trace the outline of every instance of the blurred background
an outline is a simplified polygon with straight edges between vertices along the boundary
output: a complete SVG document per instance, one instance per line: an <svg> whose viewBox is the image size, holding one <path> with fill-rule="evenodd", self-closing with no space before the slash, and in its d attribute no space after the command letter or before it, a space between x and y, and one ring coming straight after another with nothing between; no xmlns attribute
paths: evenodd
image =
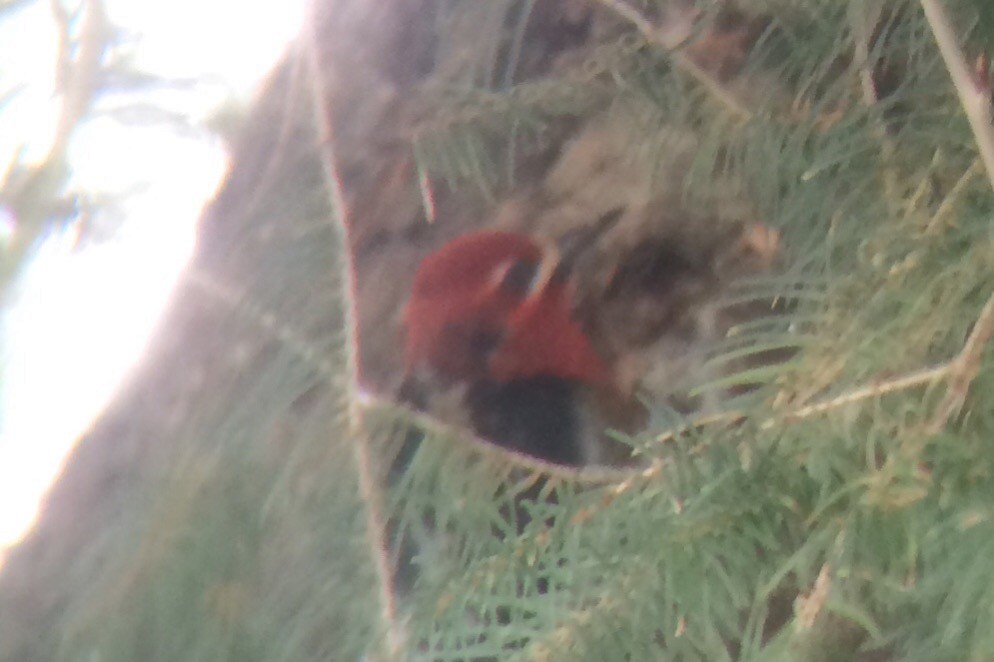
<svg viewBox="0 0 994 662"><path fill-rule="evenodd" d="M32 520L40 498L59 471L65 456L108 399L139 355L192 249L198 216L228 167L226 137L301 24L304 0L154 2L150 0L7 0L0 5L0 310L0 553L19 539Z"/></svg>

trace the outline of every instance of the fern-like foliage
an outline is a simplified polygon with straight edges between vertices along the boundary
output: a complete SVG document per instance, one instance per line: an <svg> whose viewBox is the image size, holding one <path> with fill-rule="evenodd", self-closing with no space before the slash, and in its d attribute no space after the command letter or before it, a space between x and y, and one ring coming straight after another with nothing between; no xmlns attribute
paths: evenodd
<svg viewBox="0 0 994 662"><path fill-rule="evenodd" d="M685 198L705 205L715 197L716 181L732 182L783 235L786 260L776 276L735 283L720 305L770 302L769 313L733 327L710 351L711 380L695 385L695 391L745 389L713 423L685 420L661 407L651 430L635 441L648 466L602 484L585 474L540 476L491 454L428 435L397 492L400 522L418 520L431 511L437 546L418 557L422 568L410 597L412 635L425 659L834 659L854 659L872 651L888 660L987 656L993 649L982 624L990 613L986 550L988 455L973 444L986 434L985 377L973 383L967 415L938 435L926 432L939 384L927 381L873 395L872 383L941 363L957 353L994 282L988 226L992 194L980 176L968 174L976 157L972 136L936 51L930 28L916 2L874 7L836 2L757 2L774 17L747 57L742 78L761 88L728 84L750 113L736 114L675 62L673 52L628 33L613 45L619 55L589 76L586 103L528 113L520 102L532 90L553 88L561 78L484 92L475 118L463 106L461 122L432 126L429 149L419 152L425 171L493 196L514 152L482 149L576 114L624 109L640 122L633 154L663 160L674 127L694 134L696 145L685 183ZM979 39L976 7L959 2L957 16L967 42ZM771 363L747 359L780 354L791 358ZM869 396L846 399L870 383ZM524 508L525 523L506 518ZM877 85L873 96L862 86L868 78Z"/></svg>
<svg viewBox="0 0 994 662"><path fill-rule="evenodd" d="M159 460L139 471L110 473L114 486L90 546L71 557L40 553L60 528L53 523L12 557L12 565L69 588L40 606L17 601L19 583L0 575L0 659L32 659L487 660L895 660L986 659L994 656L994 510L994 389L990 352L971 353L969 371L956 362L994 289L994 200L968 123L919 3L821 0L742 0L742 11L765 19L733 77L695 70L693 43L721 18L712 3L628 2L594 1L602 31L578 57L528 59L545 0L427 0L416 7L430 12L436 76L406 87L391 78L387 93L414 97L401 151L429 192L453 191L494 204L525 188L584 123L620 116L632 130L627 152L665 188L678 157L680 205L711 210L739 200L781 238L780 264L768 275L734 280L713 303L719 313L745 307L758 312L729 325L705 350L706 367L689 391L721 394L713 411L678 412L668 402L649 402L649 428L623 441L635 450L634 466L574 469L544 465L359 391L355 369L353 268L347 239L365 223L338 205L338 185L358 181L367 143L328 130L326 113L369 119L351 105L373 76L350 88L313 63L362 70L377 58L359 51L365 31L394 29L409 5L344 1L320 6L318 27L329 33L300 47L338 57L284 66L253 117L225 190L205 220L197 267L207 288L190 284L173 316L180 342L163 342L161 364L97 427L90 442L114 438L125 451ZM944 2L967 52L990 48L992 17L988 2ZM639 28L632 14L662 26L670 6L697 8L688 40L672 43ZM965 384L963 407L943 416L943 403L956 384ZM71 484L52 498L54 512L76 497ZM283 116L284 98L302 99L293 117ZM29 606L38 626L13 618Z"/></svg>

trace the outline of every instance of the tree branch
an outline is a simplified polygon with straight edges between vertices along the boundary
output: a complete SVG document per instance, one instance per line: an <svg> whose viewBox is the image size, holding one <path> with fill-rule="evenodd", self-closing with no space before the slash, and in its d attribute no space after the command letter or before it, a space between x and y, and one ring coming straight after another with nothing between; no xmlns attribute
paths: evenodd
<svg viewBox="0 0 994 662"><path fill-rule="evenodd" d="M948 364L949 383L945 397L938 407L928 429L932 433L938 433L945 425L948 420L962 409L971 384L978 374L982 358L982 353L994 333L994 294L987 301L961 351L955 359Z"/></svg>
<svg viewBox="0 0 994 662"><path fill-rule="evenodd" d="M951 23L942 5L935 0L920 0L923 10L970 125L990 182L994 188L994 128L992 124L991 85L986 65L980 72L972 71L960 48ZM931 433L937 433L950 418L961 410L971 384L979 371L982 351L994 333L994 294L985 305L960 354L950 363L948 390L929 426Z"/></svg>
<svg viewBox="0 0 994 662"><path fill-rule="evenodd" d="M922 7L969 122L991 183L994 188L994 127L992 127L991 96L990 82L986 80L979 80L971 70L957 42L957 38L946 13L941 4L935 0L921 0Z"/></svg>
<svg viewBox="0 0 994 662"><path fill-rule="evenodd" d="M785 413L781 419L790 421L805 419L814 415L867 399L877 397L885 394L935 382L946 376L950 369L952 363L946 363L941 365L917 371L891 379L876 381L843 394L802 407ZM771 418L763 422L761 428L768 429L777 423L779 419Z"/></svg>
<svg viewBox="0 0 994 662"><path fill-rule="evenodd" d="M386 653L389 659L403 659L407 637L398 614L393 585L383 496L374 464L360 400L358 346L358 324L355 268L351 253L350 222L334 150L334 135L332 123L333 104L321 64L318 1L312 0L308 14L305 48L312 85L313 117L319 134L321 162L333 217L329 221L340 236L340 254L339 275L342 285L342 297L346 307L344 327L345 370L338 380L344 387L349 439L352 443L357 468L360 496L365 504L366 532L377 578L381 618L386 638Z"/></svg>

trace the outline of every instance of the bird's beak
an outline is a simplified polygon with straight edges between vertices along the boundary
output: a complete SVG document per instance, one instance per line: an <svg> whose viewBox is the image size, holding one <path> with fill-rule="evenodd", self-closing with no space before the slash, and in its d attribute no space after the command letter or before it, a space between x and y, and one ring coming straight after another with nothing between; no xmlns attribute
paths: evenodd
<svg viewBox="0 0 994 662"><path fill-rule="evenodd" d="M532 282L528 290L527 299L539 296L543 293L552 280L560 275L558 271L561 264L560 253L557 246L553 243L543 246L543 256Z"/></svg>

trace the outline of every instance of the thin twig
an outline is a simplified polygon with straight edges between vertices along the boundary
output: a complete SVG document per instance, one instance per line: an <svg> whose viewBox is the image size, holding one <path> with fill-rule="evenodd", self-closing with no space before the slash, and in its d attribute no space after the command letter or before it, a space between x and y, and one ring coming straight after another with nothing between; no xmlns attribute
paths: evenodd
<svg viewBox="0 0 994 662"><path fill-rule="evenodd" d="M926 196L933 192L935 180L933 173L938 171L943 162L944 157L942 147L937 147L934 151L931 159L923 174L914 190L906 197L904 207L908 210L916 210L922 208ZM978 156L976 160L978 168L982 168L982 163Z"/></svg>
<svg viewBox="0 0 994 662"><path fill-rule="evenodd" d="M320 56L318 26L318 0L312 0L307 23L309 30L306 46L311 81L314 119L319 135L325 184L334 217L330 220L340 235L340 262L338 266L343 288L342 296L346 304L344 329L346 354L344 368L348 429L356 460L360 495L365 505L366 531L374 562L378 583L380 608L386 637L386 652L390 659L401 659L404 655L406 637L398 612L393 586L383 497L372 458L369 440L364 420L364 410L360 403L357 314L355 271L351 253L350 226L344 194L337 167L331 114L334 109L330 99Z"/></svg>
<svg viewBox="0 0 994 662"><path fill-rule="evenodd" d="M946 376L952 368L953 362L947 363L886 380L878 380L845 393L795 409L786 411L777 416L767 418L760 423L760 429L770 429L780 422L800 420L850 404L889 393L935 382ZM654 437L655 443L662 443L684 434L692 430L719 424L735 425L743 421L747 416L744 411L732 410L695 419L686 425L675 428Z"/></svg>
<svg viewBox="0 0 994 662"><path fill-rule="evenodd" d="M734 424L742 421L746 416L745 412L736 410L731 411L726 411L699 417L692 420L687 424L666 431L654 437L653 442L657 444L661 444L683 435L692 430L698 429L721 423Z"/></svg>
<svg viewBox="0 0 994 662"><path fill-rule="evenodd" d="M849 4L849 21L854 41L854 64L858 70L863 101L867 108L871 109L879 103L879 94L874 77L874 69L870 59L873 30L880 21L883 7L880 2L860 2ZM898 177L894 169L896 146L889 134L884 118L878 113L874 123L874 132L881 145L884 186L888 203L893 207L899 198Z"/></svg>
<svg viewBox="0 0 994 662"><path fill-rule="evenodd" d="M781 420L793 421L803 419L850 404L889 393L935 382L946 376L951 368L951 362L937 366L921 370L894 378L875 382L855 389L846 393L793 410L785 412L781 417L768 419L760 425L764 430L772 427Z"/></svg>
<svg viewBox="0 0 994 662"><path fill-rule="evenodd" d="M928 428L930 432L937 433L944 427L948 420L962 409L971 384L978 374L981 363L982 353L994 333L994 294L987 301L978 318L959 355L950 363L948 388L945 397L938 407Z"/></svg>
<svg viewBox="0 0 994 662"><path fill-rule="evenodd" d="M849 20L854 40L854 63L858 69L861 88L864 103L869 107L874 106L879 100L879 96L874 78L874 72L870 62L870 42L872 34L872 29L880 20L882 9L881 4L867 3L855 3L849 5ZM856 11L862 12L857 16Z"/></svg>
<svg viewBox="0 0 994 662"><path fill-rule="evenodd" d="M678 38L668 35L659 29L636 9L622 0L595 0L600 4L631 24L649 43L658 44L668 51L675 66L690 75L720 102L742 120L749 121L755 116L752 110L731 90L679 49L686 42L685 35Z"/></svg>
<svg viewBox="0 0 994 662"><path fill-rule="evenodd" d="M970 125L990 182L994 188L994 128L992 124L991 85L988 79L982 79L969 66L959 46L951 23L942 5L935 0L920 0L923 10ZM934 433L940 431L951 417L961 410L971 385L979 370L982 352L994 332L994 294L983 308L960 354L950 364L948 391L938 407L928 429ZM989 75L985 67L983 73L985 77Z"/></svg>
<svg viewBox="0 0 994 662"><path fill-rule="evenodd" d="M925 234L935 233L961 200L968 186L981 171L983 167L983 160L977 157L952 187L926 225Z"/></svg>
<svg viewBox="0 0 994 662"><path fill-rule="evenodd" d="M878 381L841 395L837 396L763 420L760 424L760 429L769 429L780 423L800 420L850 404L887 393L937 381L945 376L951 369L953 362L888 380ZM687 424L667 431L654 438L655 443L662 443L687 433L692 430L719 424L736 425L745 420L748 415L743 411L728 411L694 420ZM641 484L656 478L667 462L665 459L656 459L647 466L629 472L627 477L613 488L613 494L619 495L627 491L637 484Z"/></svg>
<svg viewBox="0 0 994 662"><path fill-rule="evenodd" d="M946 66L970 124L990 181L994 188L994 127L992 127L991 90L989 81L979 81L970 68L959 46L951 24L941 3L934 0L921 0L921 4Z"/></svg>
<svg viewBox="0 0 994 662"><path fill-rule="evenodd" d="M886 380L879 380L844 393L764 420L760 425L760 429L768 429L781 422L802 420L843 406L897 391L934 383L946 378L950 382L946 396L938 408L929 429L936 433L954 415L962 408L970 386L979 371L983 350L994 334L994 294L987 301L962 349L952 360L936 366ZM666 432L656 437L657 443L664 442L694 429L720 423L736 424L745 418L745 412L731 411L693 421L689 424Z"/></svg>
<svg viewBox="0 0 994 662"><path fill-rule="evenodd" d="M402 419L406 423L414 426L431 436L453 440L458 443L471 446L482 455L488 456L506 464L510 463L524 470L578 483L591 484L613 483L628 478L633 473L629 470L595 466L579 468L566 466L541 460L534 457L505 448L474 435L462 428L444 422L430 415L396 402L383 399L373 394L362 392L360 396L360 402L370 415L385 415Z"/></svg>

